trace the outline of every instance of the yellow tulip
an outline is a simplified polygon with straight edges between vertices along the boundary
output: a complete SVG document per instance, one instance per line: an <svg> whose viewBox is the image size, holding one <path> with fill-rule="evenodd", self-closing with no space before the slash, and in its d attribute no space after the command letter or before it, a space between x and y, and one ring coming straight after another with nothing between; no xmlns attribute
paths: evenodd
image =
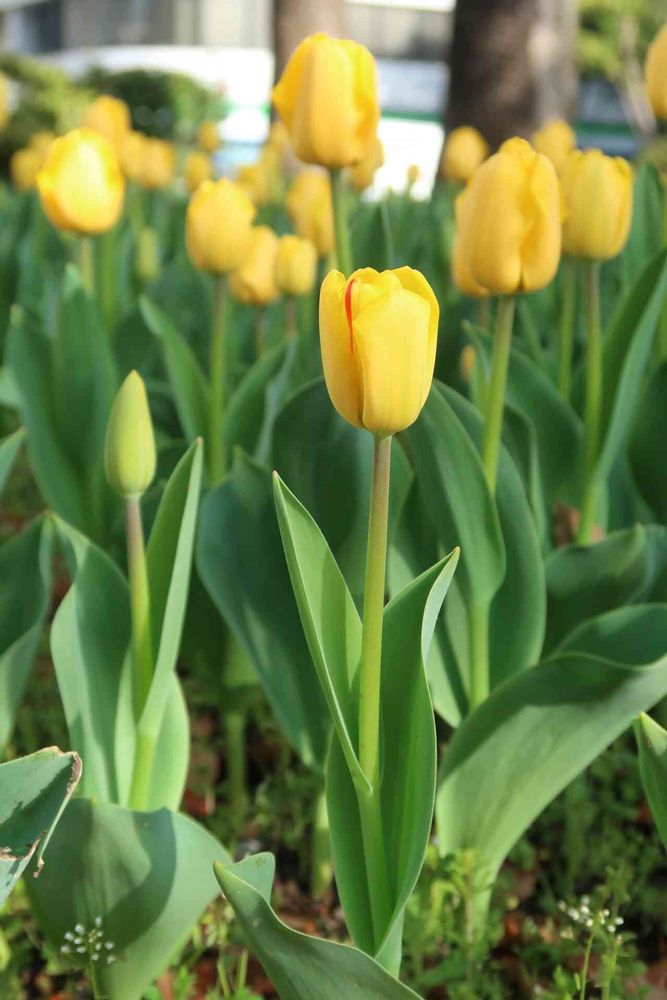
<svg viewBox="0 0 667 1000"><path fill-rule="evenodd" d="M109 142L97 132L87 129L76 129L55 140L50 148L43 166L37 176L37 184L43 208L48 218L57 228L83 234L97 234L110 230L119 219L123 206L125 183L115 151Z"/></svg>
<svg viewBox="0 0 667 1000"><path fill-rule="evenodd" d="M209 156L205 153L198 151L193 151L188 155L185 165L184 174L187 187L190 192L195 191L200 184L205 180L210 179L212 175L212 165Z"/></svg>
<svg viewBox="0 0 667 1000"><path fill-rule="evenodd" d="M261 159L253 163L240 165L236 170L235 181L246 193L256 206L261 207L272 200L272 180L265 161Z"/></svg>
<svg viewBox="0 0 667 1000"><path fill-rule="evenodd" d="M186 244L189 256L196 268L216 274L223 274L232 270L240 265L250 245L252 225L256 210L246 193L235 183L226 178L217 181L205 180L192 195L188 206L186 220Z"/></svg>
<svg viewBox="0 0 667 1000"><path fill-rule="evenodd" d="M308 294L313 288L315 283L317 270L317 250L311 240L289 234L280 238L276 260L276 281L279 289L283 294L291 296L302 296Z"/></svg>
<svg viewBox="0 0 667 1000"><path fill-rule="evenodd" d="M316 34L305 39L297 46L273 92L273 102L288 131L294 152L302 160L335 169L355 164L365 156L375 137L380 114L379 109L375 61L369 51L354 41L334 39L324 34Z"/></svg>
<svg viewBox="0 0 667 1000"><path fill-rule="evenodd" d="M166 188L172 183L174 177L176 165L176 156L174 148L168 141L151 137L146 137L143 143L143 152L138 180L141 185L150 190Z"/></svg>
<svg viewBox="0 0 667 1000"><path fill-rule="evenodd" d="M16 151L11 155L9 166L11 179L14 186L20 190L29 190L35 187L37 176L42 165L42 157L36 150L26 147Z"/></svg>
<svg viewBox="0 0 667 1000"><path fill-rule="evenodd" d="M339 271L331 271L323 282L320 295L320 335L323 366L326 383L333 404L342 417L352 424L382 436L403 430L416 420L428 396L433 378L438 333L439 305L432 290L422 274L408 267L379 273L370 268L356 270L348 280Z"/></svg>
<svg viewBox="0 0 667 1000"><path fill-rule="evenodd" d="M633 175L629 162L619 157L608 157L598 150L582 151L574 150L567 158L561 172L561 186L564 214L562 233L563 252L574 256L591 260L607 260L618 255L627 241L632 217L633 191Z"/></svg>
<svg viewBox="0 0 667 1000"><path fill-rule="evenodd" d="M218 149L221 143L218 125L218 123L212 120L206 120L200 126L197 133L198 143L201 149L207 153L211 153Z"/></svg>
<svg viewBox="0 0 667 1000"><path fill-rule="evenodd" d="M535 152L526 140L515 138L504 143L498 152L481 165L456 200L456 235L454 243L454 278L461 291L467 294L509 295L539 289L551 281L558 267L561 245L561 211L558 178L552 163L544 156Z"/></svg>
<svg viewBox="0 0 667 1000"><path fill-rule="evenodd" d="M27 145L30 149L35 151L39 154L41 162L44 162L47 155L52 144L55 140L56 136L53 132L46 130L41 130L32 134Z"/></svg>
<svg viewBox="0 0 667 1000"><path fill-rule="evenodd" d="M115 492L125 499L140 497L153 481L156 470L156 448L152 421L144 382L136 371L132 371L125 379L114 401L107 427L104 460L106 478Z"/></svg>
<svg viewBox="0 0 667 1000"><path fill-rule="evenodd" d="M384 163L384 150L382 144L376 135L364 158L348 169L347 177L352 186L361 192L373 184L376 170L380 168Z"/></svg>
<svg viewBox="0 0 667 1000"><path fill-rule="evenodd" d="M645 77L648 100L656 117L662 120L667 120L667 24L665 24L659 32L649 47L645 67Z"/></svg>
<svg viewBox="0 0 667 1000"><path fill-rule="evenodd" d="M408 188L412 188L421 178L421 170L417 164L412 164L407 168L406 179Z"/></svg>
<svg viewBox="0 0 667 1000"><path fill-rule="evenodd" d="M101 95L89 105L84 115L83 126L104 136L119 154L125 136L131 127L131 118L129 109L126 103L122 100L109 95Z"/></svg>
<svg viewBox="0 0 667 1000"><path fill-rule="evenodd" d="M144 133L132 130L127 132L123 139L119 153L122 170L128 179L136 182L140 182L142 174L146 152L147 137Z"/></svg>
<svg viewBox="0 0 667 1000"><path fill-rule="evenodd" d="M276 263L279 240L274 231L269 226L258 226L253 228L247 250L240 264L230 275L229 286L232 296L243 305L266 306L279 297L279 291L276 281Z"/></svg>
<svg viewBox="0 0 667 1000"><path fill-rule="evenodd" d="M311 240L315 244L319 256L323 257L332 252L335 243L332 192L330 178L325 172L314 169L308 169L300 172L294 180L287 194L286 205L289 216L298 235Z"/></svg>
<svg viewBox="0 0 667 1000"><path fill-rule="evenodd" d="M487 142L478 130L471 126L460 126L449 132L446 138L443 154L441 169L442 174L446 179L458 182L467 182L474 172L487 157L489 152L489 148Z"/></svg>
<svg viewBox="0 0 667 1000"><path fill-rule="evenodd" d="M272 147L281 155L289 148L289 134L284 122L275 119L271 124L266 142L266 146Z"/></svg>
<svg viewBox="0 0 667 1000"><path fill-rule="evenodd" d="M560 171L569 154L576 146L576 135L569 123L563 120L557 119L548 123L532 135L532 145L537 152L546 156L553 164L556 170Z"/></svg>

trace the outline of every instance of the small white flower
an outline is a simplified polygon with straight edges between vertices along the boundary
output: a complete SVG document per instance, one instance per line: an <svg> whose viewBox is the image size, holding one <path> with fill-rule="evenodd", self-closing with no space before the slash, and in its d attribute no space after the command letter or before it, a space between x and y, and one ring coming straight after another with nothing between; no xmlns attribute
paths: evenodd
<svg viewBox="0 0 667 1000"><path fill-rule="evenodd" d="M81 935L85 933L85 926L78 922L75 926L74 930L76 934Z"/></svg>

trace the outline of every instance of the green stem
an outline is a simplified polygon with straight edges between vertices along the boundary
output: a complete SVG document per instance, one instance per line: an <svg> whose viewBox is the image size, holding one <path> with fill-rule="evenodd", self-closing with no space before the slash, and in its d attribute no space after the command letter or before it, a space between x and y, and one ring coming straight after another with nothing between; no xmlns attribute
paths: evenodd
<svg viewBox="0 0 667 1000"><path fill-rule="evenodd" d="M515 302L513 297L499 298L491 367L491 373L487 399L482 442L482 462L486 479L490 492L495 495L498 462L502 429L505 391L510 352Z"/></svg>
<svg viewBox="0 0 667 1000"><path fill-rule="evenodd" d="M580 521L577 537L578 544L589 544L594 526L599 485L597 481L596 466L599 452L602 399L602 349L600 315L599 262L585 262L585 301L587 324L585 367L586 396L584 421L586 476L584 493L581 506Z"/></svg>
<svg viewBox="0 0 667 1000"><path fill-rule="evenodd" d="M489 297L482 297L477 300L477 325L483 330L488 331L491 325L492 316L491 313L491 301Z"/></svg>
<svg viewBox="0 0 667 1000"><path fill-rule="evenodd" d="M311 897L315 899L321 899L325 894L331 885L332 877L329 822L325 791L323 787L316 798L313 816L313 825L311 845Z"/></svg>
<svg viewBox="0 0 667 1000"><path fill-rule="evenodd" d="M331 171L336 248L338 268L347 278L351 275L354 269L352 256L347 209L347 191L341 170Z"/></svg>
<svg viewBox="0 0 667 1000"><path fill-rule="evenodd" d="M594 939L594 933L591 933L588 939L584 955L584 959L581 972L581 984L579 1000L585 1000L586 996L586 990L587 986L591 952Z"/></svg>
<svg viewBox="0 0 667 1000"><path fill-rule="evenodd" d="M228 292L226 276L219 275L214 278L212 329L210 351L210 388L208 449L209 479L211 487L217 485L223 477L225 471L223 425L223 418L225 399L225 332Z"/></svg>
<svg viewBox="0 0 667 1000"><path fill-rule="evenodd" d="M366 870L371 905L375 944L379 947L390 913L391 906L382 821L380 791L380 710L382 639L386 568L390 470L392 437L375 437L365 580L359 698L359 762L372 791L358 794Z"/></svg>
<svg viewBox="0 0 667 1000"><path fill-rule="evenodd" d="M266 313L266 307L258 306L255 310L255 338L256 358L258 359L264 354L264 329Z"/></svg>
<svg viewBox="0 0 667 1000"><path fill-rule="evenodd" d="M572 367L576 297L576 261L566 257L563 261L562 276L562 298L558 345L558 388L564 398L569 401L571 391Z"/></svg>
<svg viewBox="0 0 667 1000"><path fill-rule="evenodd" d="M145 810L147 806L157 740L156 734L143 731L138 729L133 772L129 801L129 806L131 810L141 811Z"/></svg>
<svg viewBox="0 0 667 1000"><path fill-rule="evenodd" d="M229 712L225 716L226 744L230 811L235 831L239 830L245 818L247 807L246 745L245 738L246 716L241 712Z"/></svg>
<svg viewBox="0 0 667 1000"><path fill-rule="evenodd" d="M125 513L131 613L133 672L133 701L135 722L139 722L151 685L153 673L153 659L149 587L140 500L137 496L126 500Z"/></svg>
<svg viewBox="0 0 667 1000"><path fill-rule="evenodd" d="M297 337L298 333L297 310L297 299L293 296L287 296L285 303L285 330L287 339L293 339Z"/></svg>
<svg viewBox="0 0 667 1000"><path fill-rule="evenodd" d="M91 297L95 295L95 278L94 249L93 238L88 235L81 235L79 238L79 266L84 287Z"/></svg>
<svg viewBox="0 0 667 1000"><path fill-rule="evenodd" d="M471 711L483 702L488 697L490 688L489 669L489 604L478 604L471 606L469 614L470 673L470 707Z"/></svg>

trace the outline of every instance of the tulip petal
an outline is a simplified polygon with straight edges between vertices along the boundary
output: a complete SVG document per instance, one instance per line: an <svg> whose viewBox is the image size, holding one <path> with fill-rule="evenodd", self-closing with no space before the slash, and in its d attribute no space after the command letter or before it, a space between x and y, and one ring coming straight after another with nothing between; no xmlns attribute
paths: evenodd
<svg viewBox="0 0 667 1000"><path fill-rule="evenodd" d="M530 206L526 214L529 222L521 248L522 269L521 290L528 291L538 289L550 283L558 268L561 250L561 223L560 192L557 175L552 162L542 155L536 155L527 174L527 199Z"/></svg>
<svg viewBox="0 0 667 1000"><path fill-rule="evenodd" d="M330 271L321 286L319 312L320 338L324 375L328 391L335 408L344 419L355 426L361 427L361 379L358 353L351 348L349 327L345 307L345 292L348 283L343 274L337 271Z"/></svg>

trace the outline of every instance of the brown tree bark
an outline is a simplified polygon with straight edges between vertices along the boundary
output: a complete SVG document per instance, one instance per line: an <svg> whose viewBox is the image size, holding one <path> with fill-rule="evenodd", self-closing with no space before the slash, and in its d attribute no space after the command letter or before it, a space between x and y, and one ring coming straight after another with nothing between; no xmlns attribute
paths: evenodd
<svg viewBox="0 0 667 1000"><path fill-rule="evenodd" d="M576 29L576 8L574 0L457 0L450 60L450 82L446 121L447 129L468 123L478 128L493 147L512 135L529 136L535 128L554 117L568 117L572 114L576 97L576 80L574 62L574 37Z"/></svg>
<svg viewBox="0 0 667 1000"><path fill-rule="evenodd" d="M278 79L293 50L304 37L319 31L323 31L335 37L344 37L343 0L273 0L273 25L275 64L275 78Z"/></svg>

